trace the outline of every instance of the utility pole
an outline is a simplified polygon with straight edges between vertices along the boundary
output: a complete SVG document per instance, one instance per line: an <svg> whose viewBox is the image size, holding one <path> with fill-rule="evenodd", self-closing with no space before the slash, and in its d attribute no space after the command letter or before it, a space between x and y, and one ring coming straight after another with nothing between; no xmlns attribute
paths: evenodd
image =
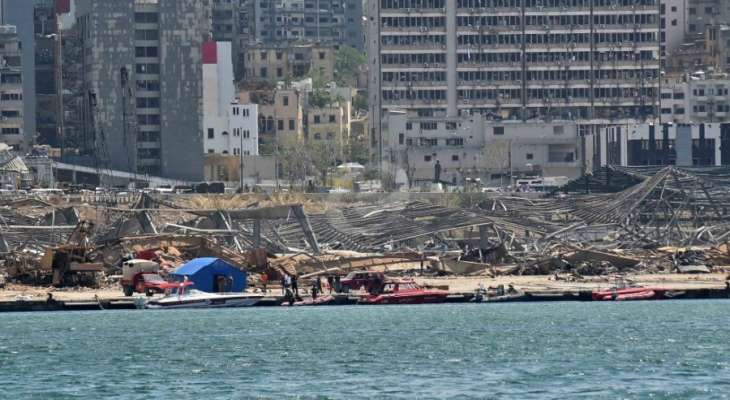
<svg viewBox="0 0 730 400"><path fill-rule="evenodd" d="M239 152L240 166L239 178L240 180L240 192L243 193L244 182L243 173L244 169L243 152L243 132L239 132L240 144Z"/></svg>

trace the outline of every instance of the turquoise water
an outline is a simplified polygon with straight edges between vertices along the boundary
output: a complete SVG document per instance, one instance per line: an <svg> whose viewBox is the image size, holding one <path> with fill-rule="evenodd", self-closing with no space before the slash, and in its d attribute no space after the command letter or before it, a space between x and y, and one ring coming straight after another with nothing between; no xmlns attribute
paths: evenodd
<svg viewBox="0 0 730 400"><path fill-rule="evenodd" d="M608 303L539 303L422 305L418 306L366 306L214 310L114 311L52 313L0 314L0 399L135 399L168 398L179 399L280 398L502 398L598 398L709 399L730 397L730 301L711 301Z"/></svg>

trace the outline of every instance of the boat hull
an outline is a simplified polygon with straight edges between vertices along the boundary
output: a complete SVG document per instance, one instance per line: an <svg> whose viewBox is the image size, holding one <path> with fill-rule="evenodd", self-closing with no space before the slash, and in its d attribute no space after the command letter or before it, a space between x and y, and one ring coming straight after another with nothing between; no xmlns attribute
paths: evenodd
<svg viewBox="0 0 730 400"><path fill-rule="evenodd" d="M151 309L182 309L205 308L224 308L247 307L253 306L261 301L262 297L240 296L222 296L214 298L201 298L187 299L183 297L178 299L170 298L171 299L152 300L146 303L144 308Z"/></svg>
<svg viewBox="0 0 730 400"><path fill-rule="evenodd" d="M592 294L592 299L596 301L629 301L652 300L658 300L676 298L676 296L666 296L671 292L665 289L655 288L628 288L624 289L595 291Z"/></svg>
<svg viewBox="0 0 730 400"><path fill-rule="evenodd" d="M442 303L446 301L448 293L434 292L429 292L427 293L399 294L401 293L393 294L388 294L372 296L366 296L360 299L359 303L364 304L382 305L405 304L423 304Z"/></svg>
<svg viewBox="0 0 730 400"><path fill-rule="evenodd" d="M320 297L314 300L310 298L306 300L294 302L291 306L297 307L304 306L319 306L330 305L335 302L335 297L329 295ZM289 302L284 301L280 306L290 306Z"/></svg>

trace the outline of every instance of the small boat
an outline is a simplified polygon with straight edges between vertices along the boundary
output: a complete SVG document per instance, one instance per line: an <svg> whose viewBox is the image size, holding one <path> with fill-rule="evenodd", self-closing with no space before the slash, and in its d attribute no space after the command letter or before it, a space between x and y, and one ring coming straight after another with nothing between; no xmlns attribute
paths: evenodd
<svg viewBox="0 0 730 400"><path fill-rule="evenodd" d="M675 298L681 294L662 288L658 288L635 286L629 286L622 277L615 277L613 286L607 289L600 289L592 291L592 299L596 301L627 301L650 300L657 300Z"/></svg>
<svg viewBox="0 0 730 400"><path fill-rule="evenodd" d="M294 302L291 306L313 306L330 305L335 302L335 297L329 295L325 295L316 298L316 299L309 298L299 301ZM290 306L290 302L286 301L281 304L281 306Z"/></svg>
<svg viewBox="0 0 730 400"><path fill-rule="evenodd" d="M522 301L528 297L524 291L515 289L511 284L507 290L505 290L503 284L495 288L491 287L487 289L482 289L484 288L477 289L476 293L472 300L474 302L480 303L485 302L507 302Z"/></svg>
<svg viewBox="0 0 730 400"><path fill-rule="evenodd" d="M359 304L414 304L437 303L445 302L450 292L442 290L425 289L412 281L391 281L384 284L381 292L374 294L366 294L361 296L358 301Z"/></svg>
<svg viewBox="0 0 730 400"><path fill-rule="evenodd" d="M172 293L160 298L155 298L150 300L145 303L144 307L148 309L170 309L193 308L217 308L244 307L253 306L262 300L265 296L258 294L234 293L208 293L192 289L181 294Z"/></svg>

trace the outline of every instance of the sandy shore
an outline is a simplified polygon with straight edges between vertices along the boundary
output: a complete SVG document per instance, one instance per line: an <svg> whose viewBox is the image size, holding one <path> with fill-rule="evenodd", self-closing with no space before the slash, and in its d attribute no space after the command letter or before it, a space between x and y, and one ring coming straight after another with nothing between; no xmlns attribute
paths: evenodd
<svg viewBox="0 0 730 400"><path fill-rule="evenodd" d="M610 286L609 277L591 277L577 281L561 280L555 280L553 276L506 276L494 278L482 277L460 277L416 278L416 281L422 284L441 287L446 286L453 292L472 292L482 283L487 286L507 285L511 283L518 288L530 291L547 292L572 292L604 288ZM0 301L13 301L20 298L30 300L45 300L48 293L52 293L54 298L60 301L92 301L96 296L104 300L124 299L121 289L115 287L100 289L77 288L59 289L51 287L38 287L10 284L4 289L0 289ZM719 289L724 288L726 284L727 274L656 274L652 275L627 275L626 278L639 285L646 286L659 286L677 290L688 289ZM272 292L278 294L278 290Z"/></svg>

